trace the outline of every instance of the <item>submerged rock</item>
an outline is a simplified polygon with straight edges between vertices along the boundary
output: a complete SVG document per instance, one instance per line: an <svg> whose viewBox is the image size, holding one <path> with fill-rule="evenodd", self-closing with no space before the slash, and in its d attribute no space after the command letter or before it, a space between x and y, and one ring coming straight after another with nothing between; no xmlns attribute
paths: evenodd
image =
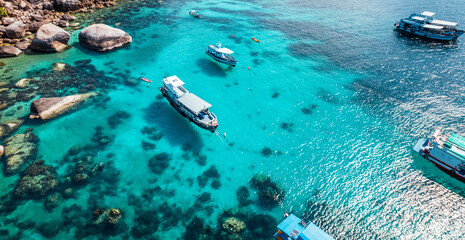
<svg viewBox="0 0 465 240"><path fill-rule="evenodd" d="M151 171L156 174L161 174L169 165L169 163L172 157L170 154L166 153L159 153L161 154L157 154L154 156L148 161L148 165Z"/></svg>
<svg viewBox="0 0 465 240"><path fill-rule="evenodd" d="M234 217L229 217L222 225L223 229L227 230L230 233L242 233L246 228L246 224L240 220Z"/></svg>
<svg viewBox="0 0 465 240"><path fill-rule="evenodd" d="M268 207L273 207L284 200L285 195L285 191L277 184L271 181L269 177L265 175L260 173L253 176L250 182L250 184L253 188L257 190L257 194L261 205Z"/></svg>
<svg viewBox="0 0 465 240"><path fill-rule="evenodd" d="M85 28L80 32L79 37L79 43L84 46L90 49L98 51L107 51L116 48L122 47L122 46L132 42L132 38L129 34L124 31L120 29L114 28L104 24L94 24Z"/></svg>
<svg viewBox="0 0 465 240"><path fill-rule="evenodd" d="M77 106L89 98L93 96L97 95L97 93L88 93L86 94L73 95L64 97L45 98L41 98L33 101L31 105L31 110L30 117L31 119L38 118L44 120L53 118L66 112Z"/></svg>
<svg viewBox="0 0 465 240"><path fill-rule="evenodd" d="M52 24L46 24L40 27L31 43L30 48L34 50L49 52L59 52L65 49L69 45L67 45L70 38L70 34L64 30L57 26Z"/></svg>
<svg viewBox="0 0 465 240"><path fill-rule="evenodd" d="M24 120L20 119L13 119L15 120L11 120L2 124L0 124L0 138L1 140L4 136L5 137L14 132L23 124Z"/></svg>
<svg viewBox="0 0 465 240"><path fill-rule="evenodd" d="M14 196L20 198L42 198L46 196L51 192L58 186L59 182L56 177L56 173L52 166L45 165L43 160L39 160L31 163L22 174L22 178L18 182L14 190Z"/></svg>
<svg viewBox="0 0 465 240"><path fill-rule="evenodd" d="M161 222L156 211L154 210L150 210L152 211L145 211L141 213L138 213L138 215L135 219L134 221L134 225L131 230L131 235L135 238L143 238L148 235L155 233L158 229ZM151 237L146 238L150 240Z"/></svg>
<svg viewBox="0 0 465 240"><path fill-rule="evenodd" d="M118 223L122 216L121 210L114 208L111 209L104 209L106 210L98 209L94 210L93 214L95 222L94 223L94 224L98 224L105 223L114 224Z"/></svg>
<svg viewBox="0 0 465 240"><path fill-rule="evenodd" d="M4 147L5 155L5 162L4 166L5 170L5 173L10 174L14 173L20 170L20 169L25 163L30 158L37 152L36 144L37 138L32 132L33 131L29 131L21 134L17 134L9 138L5 142L5 149Z"/></svg>
<svg viewBox="0 0 465 240"><path fill-rule="evenodd" d="M16 87L21 88L25 88L31 79L29 78L23 78L19 80L15 85Z"/></svg>
<svg viewBox="0 0 465 240"><path fill-rule="evenodd" d="M7 57L15 57L21 54L23 52L17 48L13 46L0 46L0 58Z"/></svg>

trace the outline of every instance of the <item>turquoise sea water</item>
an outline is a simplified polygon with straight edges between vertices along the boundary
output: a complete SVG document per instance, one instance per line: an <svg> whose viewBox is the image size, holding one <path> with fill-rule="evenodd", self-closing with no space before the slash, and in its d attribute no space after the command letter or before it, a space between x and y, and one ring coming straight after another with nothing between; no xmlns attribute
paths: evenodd
<svg viewBox="0 0 465 240"><path fill-rule="evenodd" d="M80 47L77 38L79 30L73 32L70 42L72 48L61 54L29 55L3 61L7 65L1 70L3 80L15 82L22 77L40 77L47 73L55 62L63 62L84 70L87 65L75 61L91 59L90 65L103 72L72 81L87 81L93 78L101 95L76 111L47 122L27 121L17 132L31 128L40 140L36 157L55 167L62 183L78 161L67 153L74 146L79 145L81 151L93 155L92 162L106 164L102 174L90 177L88 184L74 187L72 197L62 197L54 208L46 210L43 198L31 200L16 200L14 210L0 212L0 228L5 239L127 239L139 237L145 239L197 239L198 235L185 234L196 215L214 232L221 231L220 215L239 205L235 192L243 185L249 189L252 203L242 209L246 214L247 231L241 235L243 239L272 239L274 223L267 229L251 220L259 214L271 215L278 223L282 218L282 209L277 205L271 208L260 205L249 182L253 175L262 172L285 189L284 208L315 223L336 239L461 239L465 232L465 185L441 171L412 152L412 147L418 138L429 134L436 125L460 133L464 131L463 90L465 73L463 39L453 43L439 44L401 35L393 31L393 22L413 12L435 11L440 19L465 23L464 3L460 1L363 1L206 1L136 2L94 12L86 18L118 27L133 35L131 46L108 53L96 53ZM226 133L226 139L198 128L176 112L165 99L158 98L162 77L175 74L186 83L185 87L213 105L212 111L219 117L219 134ZM204 52L204 47L219 41L234 51L239 64L235 69L213 62ZM117 227L101 228L93 226L92 213L97 208L119 208L124 214ZM28 117L28 102L20 102L2 112L2 122L18 117ZM148 166L149 159L161 152L172 156L162 174L154 174ZM0 191L8 197L20 176L1 174ZM89 148L97 126L112 140L108 145ZM216 167L220 177L210 179L204 186L199 177L212 166ZM153 84L140 83L135 86L125 84L127 79L142 77L153 80ZM141 131L146 127L163 134L161 139L153 140ZM64 95L75 90L66 86L59 90L50 90L46 96ZM156 229L143 236L134 234L134 226ZM187 14L193 8L203 16L196 20ZM144 149L142 141L156 144L155 149ZM119 117L122 121L113 125L108 122ZM270 156L262 153L267 147L273 152ZM127 117L115 115L119 111L126 111ZM259 39L261 43L252 42L251 37ZM139 217L147 211L151 217Z"/></svg>

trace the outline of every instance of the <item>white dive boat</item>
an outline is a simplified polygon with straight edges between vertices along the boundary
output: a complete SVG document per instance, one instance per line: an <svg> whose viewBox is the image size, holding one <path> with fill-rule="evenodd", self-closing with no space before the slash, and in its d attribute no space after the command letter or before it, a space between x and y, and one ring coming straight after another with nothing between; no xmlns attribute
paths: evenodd
<svg viewBox="0 0 465 240"><path fill-rule="evenodd" d="M434 19L435 13L426 11L425 11L420 14L413 13L409 17L403 18L397 23L395 25L397 29L412 34L430 39L448 41L456 39L461 36L464 32L463 30L459 30L455 27L459 24L458 23Z"/></svg>
<svg viewBox="0 0 465 240"><path fill-rule="evenodd" d="M193 94L183 87L184 82L180 80L177 76L171 76L163 79L163 86L160 90L170 103L176 110L195 124L200 127L207 130L211 131L212 133L215 132L218 125L217 117L208 109L212 107L212 105Z"/></svg>
<svg viewBox="0 0 465 240"><path fill-rule="evenodd" d="M426 159L434 163L438 167L443 170L456 176L461 180L465 180L465 137L463 137L454 133L448 137L441 134L441 129L436 129L431 139L421 139L416 143L414 150Z"/></svg>
<svg viewBox="0 0 465 240"><path fill-rule="evenodd" d="M231 50L227 48L222 47L222 46L221 42L216 45L209 45L207 49L205 50L207 54L215 60L224 64L235 67L237 63L237 61L231 54L235 53Z"/></svg>

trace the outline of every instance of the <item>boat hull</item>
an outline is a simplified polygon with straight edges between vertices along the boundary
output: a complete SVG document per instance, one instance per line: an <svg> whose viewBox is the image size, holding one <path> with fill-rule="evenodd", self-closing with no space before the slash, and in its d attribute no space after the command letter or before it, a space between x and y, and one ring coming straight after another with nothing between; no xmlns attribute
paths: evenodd
<svg viewBox="0 0 465 240"><path fill-rule="evenodd" d="M428 39L432 40L447 41L451 41L456 39L464 33L461 32L454 35L440 35L426 32L416 31L415 31L411 29L407 29L397 26L397 29L400 31L411 34Z"/></svg>
<svg viewBox="0 0 465 240"><path fill-rule="evenodd" d="M218 62L231 66L235 67L237 63L237 60L232 61L223 59L218 57L211 53L207 50L206 53L208 55Z"/></svg>
<svg viewBox="0 0 465 240"><path fill-rule="evenodd" d="M431 162L440 169L462 181L465 181L465 172L461 171L455 164L452 164L446 160L441 158L437 153L436 155L436 151L425 151L425 150L422 146L425 142L427 140L421 139L420 139L414 148L415 151L421 156L427 160Z"/></svg>
<svg viewBox="0 0 465 240"><path fill-rule="evenodd" d="M165 98L167 99L172 107L183 116L188 119L192 122L199 127L209 131L213 133L215 132L218 126L219 125L213 126L214 125L206 126L201 122L197 121L195 121L197 120L191 116L193 116L189 111L185 109L175 100L168 96L170 95L165 91L167 91L163 86L160 90Z"/></svg>

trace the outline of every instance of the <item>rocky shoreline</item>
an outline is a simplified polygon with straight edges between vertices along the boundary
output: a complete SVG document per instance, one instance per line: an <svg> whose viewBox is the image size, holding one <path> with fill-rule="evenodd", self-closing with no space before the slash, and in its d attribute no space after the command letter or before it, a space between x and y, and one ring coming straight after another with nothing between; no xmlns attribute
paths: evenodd
<svg viewBox="0 0 465 240"><path fill-rule="evenodd" d="M0 0L0 15L1 19L0 26L0 58L17 56L24 52L32 51L59 52L66 49L69 38L69 33L62 29L73 30L78 29L81 27L73 14L91 12L95 9L99 9L116 5L115 0Z"/></svg>

